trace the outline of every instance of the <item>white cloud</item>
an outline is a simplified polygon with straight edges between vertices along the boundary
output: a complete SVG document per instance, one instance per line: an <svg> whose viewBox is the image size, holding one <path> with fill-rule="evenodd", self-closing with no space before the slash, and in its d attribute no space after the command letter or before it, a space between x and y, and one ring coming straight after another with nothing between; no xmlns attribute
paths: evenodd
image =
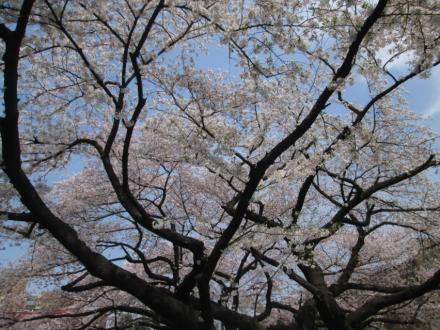
<svg viewBox="0 0 440 330"><path fill-rule="evenodd" d="M440 97L437 97L437 98L433 103L423 115L424 120L425 119L428 119L440 113Z"/></svg>
<svg viewBox="0 0 440 330"><path fill-rule="evenodd" d="M400 69L404 68L414 55L414 51L408 51L395 57L394 56L396 52L392 50L397 46L393 42L385 47L381 48L376 54L376 58L380 60L384 64L391 60L391 62L387 64L387 69Z"/></svg>
<svg viewBox="0 0 440 330"><path fill-rule="evenodd" d="M440 114L440 94L437 93L436 96L431 103L431 104L426 107L427 110L423 112L423 118L427 119L431 118ZM431 90L435 91L440 85L440 69L438 68L434 68L431 74L430 80L434 88Z"/></svg>

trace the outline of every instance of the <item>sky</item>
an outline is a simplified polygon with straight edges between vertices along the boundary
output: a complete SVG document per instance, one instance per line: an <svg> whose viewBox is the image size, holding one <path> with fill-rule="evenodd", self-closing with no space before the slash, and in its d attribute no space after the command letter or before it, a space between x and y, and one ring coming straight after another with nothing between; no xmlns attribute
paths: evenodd
<svg viewBox="0 0 440 330"><path fill-rule="evenodd" d="M431 75L427 78L421 78L417 77L410 80L403 85L403 89L406 94L410 109L422 117L422 123L440 135L440 65L431 70ZM199 61L198 65L202 68L214 68L226 71L234 76L236 75L235 60L230 58L228 50L224 47L211 46L207 54L198 56ZM410 55L405 55L399 57L387 66L390 71L398 73L404 71L407 66L407 61L410 60ZM379 52L378 57L384 62L390 58L386 52L386 48ZM358 90L353 90L354 94L361 92ZM437 144L440 149L440 142Z"/></svg>
<svg viewBox="0 0 440 330"><path fill-rule="evenodd" d="M437 67L431 70L431 75L425 79L417 77L408 81L403 85L403 89L405 90L410 109L421 116L425 125L429 127L435 132L440 135L440 67ZM399 57L387 67L393 72L400 72L405 69L407 61L410 60L411 53ZM390 58L387 54L387 48L383 48L378 54L383 63Z"/></svg>
<svg viewBox="0 0 440 330"><path fill-rule="evenodd" d="M436 67L432 72L430 79L420 79L418 78L411 81L406 85L410 107L413 111L422 115L424 119L424 123L437 133L440 134L440 68Z"/></svg>
<svg viewBox="0 0 440 330"><path fill-rule="evenodd" d="M422 122L440 136L440 67L432 69L431 76L427 79L415 78L404 84L410 109L421 116ZM199 55L198 64L201 68L214 68L228 72L233 76L237 74L234 61L225 47L221 48L213 45L209 49L207 54ZM4 239L0 244L0 267L17 260L23 255L29 244L25 243L20 246L16 246L14 241ZM76 172L80 171L82 167L82 159L74 156L71 162L65 169L50 173L47 177L49 185ZM396 72L401 71L405 67L406 61L410 58L402 56L389 67ZM382 60L386 60L386 50L385 48L380 56ZM440 151L440 140L436 144ZM353 90L353 93L362 92Z"/></svg>

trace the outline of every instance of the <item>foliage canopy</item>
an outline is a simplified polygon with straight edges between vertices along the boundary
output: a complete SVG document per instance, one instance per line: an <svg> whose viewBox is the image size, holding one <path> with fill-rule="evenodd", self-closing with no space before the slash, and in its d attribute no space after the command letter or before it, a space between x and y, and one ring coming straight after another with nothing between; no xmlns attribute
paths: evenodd
<svg viewBox="0 0 440 330"><path fill-rule="evenodd" d="M439 264L435 256L440 216L439 188L432 170L439 165L435 135L421 125L417 115L409 110L403 87L408 80L427 77L440 60L439 1L382 0L374 1L343 0L269 1L112 0L8 1L0 5L4 104L0 120L1 141L0 208L2 235L31 244L30 256L2 272L2 322L10 327L28 323L51 328L119 328L139 326L155 329L359 329L432 320L438 306ZM64 290L44 293L45 313L26 317L17 313L24 304L25 278L41 279ZM210 64L219 53L229 54L226 69Z"/></svg>

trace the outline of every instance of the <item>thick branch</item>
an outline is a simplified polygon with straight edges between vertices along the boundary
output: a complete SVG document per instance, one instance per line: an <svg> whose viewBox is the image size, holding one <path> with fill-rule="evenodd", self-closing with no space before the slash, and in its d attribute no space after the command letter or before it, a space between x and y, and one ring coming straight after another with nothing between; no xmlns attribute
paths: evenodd
<svg viewBox="0 0 440 330"><path fill-rule="evenodd" d="M355 311L349 314L347 319L351 324L355 325L372 316L382 309L394 305L419 297L438 288L440 284L440 269L431 277L420 285L409 286L404 289L389 295L379 295L370 299Z"/></svg>

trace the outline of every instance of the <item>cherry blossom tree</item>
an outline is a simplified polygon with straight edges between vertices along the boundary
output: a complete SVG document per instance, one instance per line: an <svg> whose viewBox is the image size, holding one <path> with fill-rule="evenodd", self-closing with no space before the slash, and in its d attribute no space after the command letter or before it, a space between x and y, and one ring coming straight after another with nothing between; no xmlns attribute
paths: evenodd
<svg viewBox="0 0 440 330"><path fill-rule="evenodd" d="M428 78L440 61L439 2L399 0L269 1L112 0L104 1L76 0L5 0L0 6L1 15L0 30L3 78L3 104L0 116L1 149L0 222L2 235L30 245L29 253L14 269L20 276L13 280L13 269L1 273L9 281L33 281L50 285L43 297L63 302L63 313L44 303L46 312L23 318L10 311L0 318L10 324L76 328L227 329L347 329L380 328L390 324L409 324L432 319L439 302L440 266L433 252L422 268L413 264L437 245L440 216L439 187L434 170L440 165L435 135L421 124L420 118L409 107L404 87L410 79ZM206 64L205 60L219 50L227 54L228 70ZM1 303L23 299L23 290L18 295L9 294Z"/></svg>

